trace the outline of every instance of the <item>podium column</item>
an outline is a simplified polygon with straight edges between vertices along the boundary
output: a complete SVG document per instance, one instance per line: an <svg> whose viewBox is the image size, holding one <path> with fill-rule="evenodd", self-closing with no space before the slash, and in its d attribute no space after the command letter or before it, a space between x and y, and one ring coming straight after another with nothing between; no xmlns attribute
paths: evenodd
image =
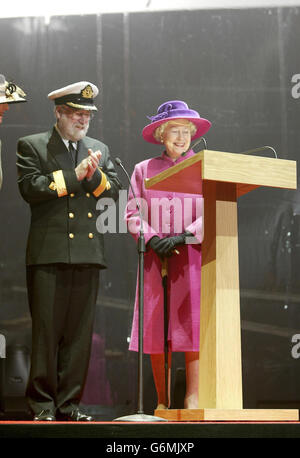
<svg viewBox="0 0 300 458"><path fill-rule="evenodd" d="M202 247L201 298L199 298L200 314L199 390L199 409L156 409L155 415L174 421L299 421L298 409L243 409L241 338L239 274L237 198L261 186L265 186L286 189L297 189L296 163L291 161L224 152L204 150L151 178L145 180L146 188L160 190L204 195L204 238Z"/></svg>
<svg viewBox="0 0 300 458"><path fill-rule="evenodd" d="M205 224L204 229L204 241L202 245L202 255L200 329L199 389L199 409L243 409L242 392L242 376L239 277L238 244L237 204L236 184L204 180L203 187Z"/></svg>

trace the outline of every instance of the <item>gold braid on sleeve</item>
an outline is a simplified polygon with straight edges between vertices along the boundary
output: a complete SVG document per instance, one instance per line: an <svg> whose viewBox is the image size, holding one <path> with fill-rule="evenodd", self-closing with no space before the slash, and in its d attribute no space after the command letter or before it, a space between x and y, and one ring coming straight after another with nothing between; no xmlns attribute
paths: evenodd
<svg viewBox="0 0 300 458"><path fill-rule="evenodd" d="M111 185L107 177L104 172L100 169L99 169L102 178L101 181L100 185L93 191L93 195L96 197L99 197L105 190L109 190L111 187Z"/></svg>
<svg viewBox="0 0 300 458"><path fill-rule="evenodd" d="M49 186L50 189L55 190L57 191L58 197L62 197L68 194L64 177L62 170L57 170L59 171L54 171L53 174L54 182L52 182Z"/></svg>

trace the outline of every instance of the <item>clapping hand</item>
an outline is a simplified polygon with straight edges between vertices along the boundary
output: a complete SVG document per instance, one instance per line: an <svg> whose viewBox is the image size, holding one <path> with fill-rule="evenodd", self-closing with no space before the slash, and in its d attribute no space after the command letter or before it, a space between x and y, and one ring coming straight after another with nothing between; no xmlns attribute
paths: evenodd
<svg viewBox="0 0 300 458"><path fill-rule="evenodd" d="M92 151L94 150L90 149L88 150L89 156L87 159L88 161L88 169L86 177L87 179L91 179L95 172L99 164L102 154L100 150L98 150L94 152Z"/></svg>
<svg viewBox="0 0 300 458"><path fill-rule="evenodd" d="M90 149L88 151L89 156L82 160L78 166L76 167L75 172L79 181L81 181L85 178L89 180L93 176L101 158L102 153L99 150L94 152L92 151L94 150Z"/></svg>

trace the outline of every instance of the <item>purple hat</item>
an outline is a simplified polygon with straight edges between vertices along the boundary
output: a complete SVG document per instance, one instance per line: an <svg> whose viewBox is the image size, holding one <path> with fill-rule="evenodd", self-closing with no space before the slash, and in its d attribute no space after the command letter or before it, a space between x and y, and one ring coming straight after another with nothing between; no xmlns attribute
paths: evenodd
<svg viewBox="0 0 300 458"><path fill-rule="evenodd" d="M197 129L195 134L193 135L192 140L200 137L206 133L211 127L211 122L206 119L200 117L199 113L193 110L189 109L187 104L182 101L177 100L173 101L168 101L158 107L157 114L151 117L147 117L152 121L149 125L145 126L142 132L143 137L146 141L151 143L160 144L160 142L155 139L154 135L155 129L165 122L178 119L186 119L190 121L195 125Z"/></svg>

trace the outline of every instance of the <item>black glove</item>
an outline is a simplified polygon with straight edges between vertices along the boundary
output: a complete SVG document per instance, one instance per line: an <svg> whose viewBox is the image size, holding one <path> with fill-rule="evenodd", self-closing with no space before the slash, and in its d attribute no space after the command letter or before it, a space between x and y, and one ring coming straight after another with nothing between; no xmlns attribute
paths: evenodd
<svg viewBox="0 0 300 458"><path fill-rule="evenodd" d="M185 241L186 237L191 236L191 234L187 232L184 233L177 236L173 236L165 237L161 239L157 236L154 236L148 243L151 248L161 257L170 257L174 252L174 250L176 246L185 244Z"/></svg>

